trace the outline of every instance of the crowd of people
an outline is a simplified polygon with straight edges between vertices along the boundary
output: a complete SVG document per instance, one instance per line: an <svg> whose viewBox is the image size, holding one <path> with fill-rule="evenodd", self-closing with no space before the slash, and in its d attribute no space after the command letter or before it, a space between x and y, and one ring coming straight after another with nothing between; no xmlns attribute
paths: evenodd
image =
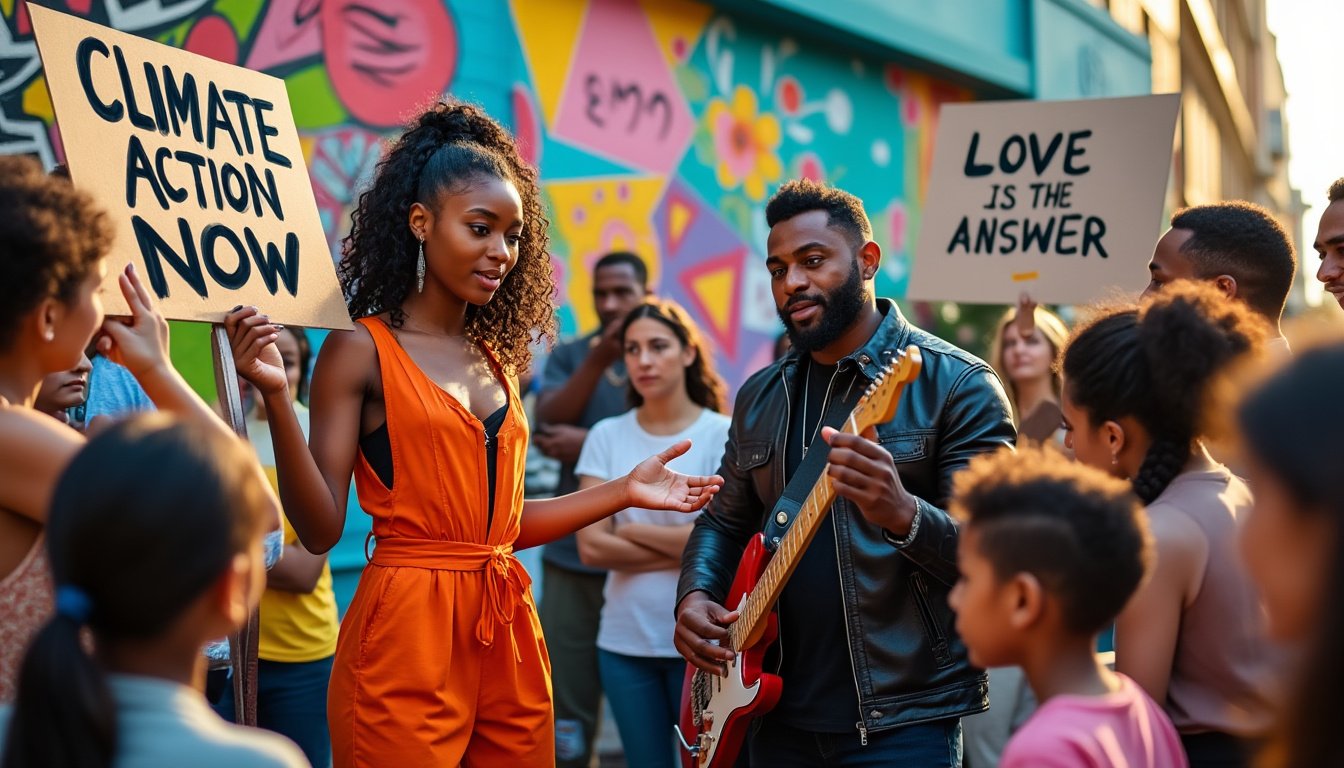
<svg viewBox="0 0 1344 768"><path fill-rule="evenodd" d="M1344 338L1289 349L1280 322L1298 264L1292 241L1262 208L1233 201L1178 211L1156 244L1142 297L1079 309L1074 326L1024 295L994 328L988 363L919 328L873 288L884 255L858 198L813 181L786 181L765 206L767 278L788 343L730 399L705 338L684 308L658 296L640 255L613 251L592 264L597 331L554 348L541 370L531 370L534 340L554 334L553 280L538 176L500 125L475 106L443 102L425 110L387 150L354 213L338 269L356 329L330 334L314 357L304 330L273 323L263 307L235 307L223 320L247 405L248 446L179 376L168 357L168 327L134 268L108 264L110 218L66 178L19 157L0 164L0 507L0 766L589 766L605 695L631 766L672 767L696 740L681 715L687 667L720 676L738 664L730 586L749 541L775 548L803 516L797 502L823 481L836 497L782 586L760 668L784 681L778 701L755 717L715 765L1116 766L1344 766L1333 690L1344 683L1344 623L1332 609L1344 595L1344 516L1331 483L1344 454L1322 414L1344 369ZM235 680L202 649L239 628L260 604L256 729L233 725ZM366 569L339 628L326 553L341 539L350 490L372 521ZM892 418L856 434L840 427L908 347L921 361ZM1344 305L1344 178L1333 185L1315 242L1321 283ZM532 446L563 465L555 498L524 499L525 458ZM104 318L98 289L112 268L131 315ZM544 545L540 606L515 551Z"/></svg>

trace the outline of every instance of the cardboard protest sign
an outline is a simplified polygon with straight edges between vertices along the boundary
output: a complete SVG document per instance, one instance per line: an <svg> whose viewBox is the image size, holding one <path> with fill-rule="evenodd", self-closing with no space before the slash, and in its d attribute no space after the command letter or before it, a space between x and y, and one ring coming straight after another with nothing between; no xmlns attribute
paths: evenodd
<svg viewBox="0 0 1344 768"><path fill-rule="evenodd" d="M109 315L128 312L115 280L122 264L134 262L167 318L217 322L235 305L257 305L279 323L340 329L351 327L315 203L283 81L30 4L29 10L72 179L110 211L117 231L103 295Z"/></svg>
<svg viewBox="0 0 1344 768"><path fill-rule="evenodd" d="M907 294L912 299L1009 304L1024 290L1041 303L1075 304L1100 298L1114 288L1137 291L1147 284L1147 264L1160 231L1179 99L1178 94L1126 98L1052 102L1024 101L947 105L941 108L932 173Z"/></svg>

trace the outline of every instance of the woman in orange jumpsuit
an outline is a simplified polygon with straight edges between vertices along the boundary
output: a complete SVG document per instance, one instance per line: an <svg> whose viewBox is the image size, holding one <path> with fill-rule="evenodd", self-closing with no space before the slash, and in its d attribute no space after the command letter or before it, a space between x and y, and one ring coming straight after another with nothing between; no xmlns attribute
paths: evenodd
<svg viewBox="0 0 1344 768"><path fill-rule="evenodd" d="M511 553L574 531L631 505L694 512L717 490L721 478L682 476L664 467L690 444L677 444L616 481L562 498L523 502L523 473L528 434L515 376L529 364L532 333L553 329L553 284L536 171L522 161L509 134L476 107L441 103L427 110L388 151L354 213L339 269L356 329L329 335L317 362L311 389L311 449L294 418L282 365L273 345L277 328L253 307L236 310L226 320L239 370L265 398L275 448L282 504L304 546L317 554L329 550L342 534L350 477L354 476L360 506L373 517L372 554L340 632L328 703L335 766L554 766L554 746L549 665L526 573Z"/></svg>

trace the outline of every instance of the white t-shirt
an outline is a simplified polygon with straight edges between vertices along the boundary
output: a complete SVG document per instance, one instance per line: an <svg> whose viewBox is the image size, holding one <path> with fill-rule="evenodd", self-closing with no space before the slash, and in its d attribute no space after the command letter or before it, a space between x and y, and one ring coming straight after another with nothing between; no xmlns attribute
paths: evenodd
<svg viewBox="0 0 1344 768"><path fill-rule="evenodd" d="M640 426L634 411L600 421L588 432L575 471L576 475L608 480L625 475L644 460L685 439L693 441L689 451L668 464L673 470L690 475L709 475L718 471L727 438L730 417L704 408L700 417L682 432L674 435L651 435ZM678 656L673 644L674 621L672 616L679 573L674 569L633 574L612 569L608 573L597 646L606 651L633 656L673 658ZM640 523L670 526L685 525L697 515L628 507L615 515L615 524Z"/></svg>

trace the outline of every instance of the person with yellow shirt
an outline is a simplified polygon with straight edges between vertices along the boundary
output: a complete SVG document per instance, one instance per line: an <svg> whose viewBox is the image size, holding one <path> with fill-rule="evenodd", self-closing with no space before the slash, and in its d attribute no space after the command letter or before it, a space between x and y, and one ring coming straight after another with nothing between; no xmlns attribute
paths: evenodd
<svg viewBox="0 0 1344 768"><path fill-rule="evenodd" d="M298 744L314 768L323 768L331 764L331 745L326 711L328 687L339 629L337 607L327 555L313 555L304 548L287 518L282 517L284 549L279 562L268 572L267 587L261 600L258 648L258 726L283 734ZM291 390L296 394L295 411L306 437L308 433L308 411L305 405L311 349L303 330L288 326L281 331L275 343L283 359ZM254 400L247 419L247 432L259 460L272 484L276 485L275 456L262 398L248 398ZM231 721L234 711L233 690L230 684L215 709ZM245 392L251 386L239 381Z"/></svg>

